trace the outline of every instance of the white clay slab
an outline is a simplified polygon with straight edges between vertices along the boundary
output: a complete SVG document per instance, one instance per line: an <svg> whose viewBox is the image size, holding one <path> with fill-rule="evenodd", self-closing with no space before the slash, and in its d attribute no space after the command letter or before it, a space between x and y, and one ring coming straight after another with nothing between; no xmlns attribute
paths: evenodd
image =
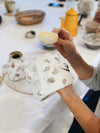
<svg viewBox="0 0 100 133"><path fill-rule="evenodd" d="M74 79L72 73L70 71L69 65L66 59L63 58L60 54L54 53L46 53L34 59L33 60L27 67L26 70L26 78L31 87L34 94L34 97L39 100L43 100L45 98L49 95L55 92L60 89L64 88L64 87L69 85L72 84Z"/></svg>

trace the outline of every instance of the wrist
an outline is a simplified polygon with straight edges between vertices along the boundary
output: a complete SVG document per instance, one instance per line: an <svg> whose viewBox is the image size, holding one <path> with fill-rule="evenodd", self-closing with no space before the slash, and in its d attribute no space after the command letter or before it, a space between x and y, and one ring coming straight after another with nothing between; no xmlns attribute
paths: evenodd
<svg viewBox="0 0 100 133"><path fill-rule="evenodd" d="M72 95L73 90L74 92L72 85L71 85L64 87L64 88L57 91L62 98L67 98L71 95Z"/></svg>
<svg viewBox="0 0 100 133"><path fill-rule="evenodd" d="M92 66L87 64L77 51L73 54L73 55L68 58L68 60L73 68L76 72L78 75L80 79L85 80L91 77L92 77L93 73L93 69L94 70Z"/></svg>
<svg viewBox="0 0 100 133"><path fill-rule="evenodd" d="M75 51L66 59L72 64L74 62L76 62L76 59L77 61L80 56L78 52L76 51Z"/></svg>
<svg viewBox="0 0 100 133"><path fill-rule="evenodd" d="M75 48L71 48L70 49L70 45L69 48L67 48L67 54L65 58L70 61L75 58L78 57L79 54L76 48L74 47ZM69 44L72 45L73 44L74 46L73 42L72 44Z"/></svg>

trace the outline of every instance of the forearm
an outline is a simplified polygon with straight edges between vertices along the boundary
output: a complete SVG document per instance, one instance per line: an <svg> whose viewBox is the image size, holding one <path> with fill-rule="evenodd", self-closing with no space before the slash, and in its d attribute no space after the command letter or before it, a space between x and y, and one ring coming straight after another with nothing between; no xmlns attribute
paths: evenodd
<svg viewBox="0 0 100 133"><path fill-rule="evenodd" d="M74 69L78 75L80 79L84 80L89 78L92 77L93 73L93 67L87 64L80 55L76 52L75 51L75 55L74 53L72 57L71 55L68 59L68 61L69 61L71 65Z"/></svg>
<svg viewBox="0 0 100 133"><path fill-rule="evenodd" d="M68 86L70 87L64 87L66 88L62 89L59 91L58 92L61 96L64 101L70 109L81 126L86 133L95 133L93 132L97 133L100 133L100 128L99 130L100 126L100 119L95 116L84 103L76 94L73 89L72 86Z"/></svg>

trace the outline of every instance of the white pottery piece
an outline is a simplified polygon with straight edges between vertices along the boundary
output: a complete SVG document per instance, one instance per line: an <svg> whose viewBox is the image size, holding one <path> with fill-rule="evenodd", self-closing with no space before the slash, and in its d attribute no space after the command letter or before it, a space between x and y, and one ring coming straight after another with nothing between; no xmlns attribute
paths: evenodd
<svg viewBox="0 0 100 133"><path fill-rule="evenodd" d="M85 14L85 15L89 15L93 9L94 7L94 0L79 0L78 4L77 5L79 12Z"/></svg>
<svg viewBox="0 0 100 133"><path fill-rule="evenodd" d="M17 11L18 10L18 6L16 2L12 0L6 0L5 3L5 7L7 11L7 13L13 13Z"/></svg>
<svg viewBox="0 0 100 133"><path fill-rule="evenodd" d="M25 70L26 74L26 79L32 89L33 93L35 98L39 100L43 100L58 90L64 88L64 87L69 85L73 83L74 78L68 63L66 59L63 58L60 54L51 52L53 53L47 53L33 59L28 65Z"/></svg>
<svg viewBox="0 0 100 133"><path fill-rule="evenodd" d="M15 51L11 53L10 53L9 57L10 55L8 62L8 67L7 71L9 79L14 81L21 80L25 77L25 70L24 72L25 67L24 62L22 57L23 57L22 53L18 51Z"/></svg>

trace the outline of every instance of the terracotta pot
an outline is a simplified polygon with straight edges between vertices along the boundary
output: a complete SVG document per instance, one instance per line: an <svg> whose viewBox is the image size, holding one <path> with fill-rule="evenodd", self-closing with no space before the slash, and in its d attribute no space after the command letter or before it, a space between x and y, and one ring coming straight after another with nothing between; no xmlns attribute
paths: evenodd
<svg viewBox="0 0 100 133"><path fill-rule="evenodd" d="M29 11L24 11L16 13L15 16L18 23L22 25L27 25L36 24L42 22L45 17L45 12L44 12L40 10L27 10Z"/></svg>

